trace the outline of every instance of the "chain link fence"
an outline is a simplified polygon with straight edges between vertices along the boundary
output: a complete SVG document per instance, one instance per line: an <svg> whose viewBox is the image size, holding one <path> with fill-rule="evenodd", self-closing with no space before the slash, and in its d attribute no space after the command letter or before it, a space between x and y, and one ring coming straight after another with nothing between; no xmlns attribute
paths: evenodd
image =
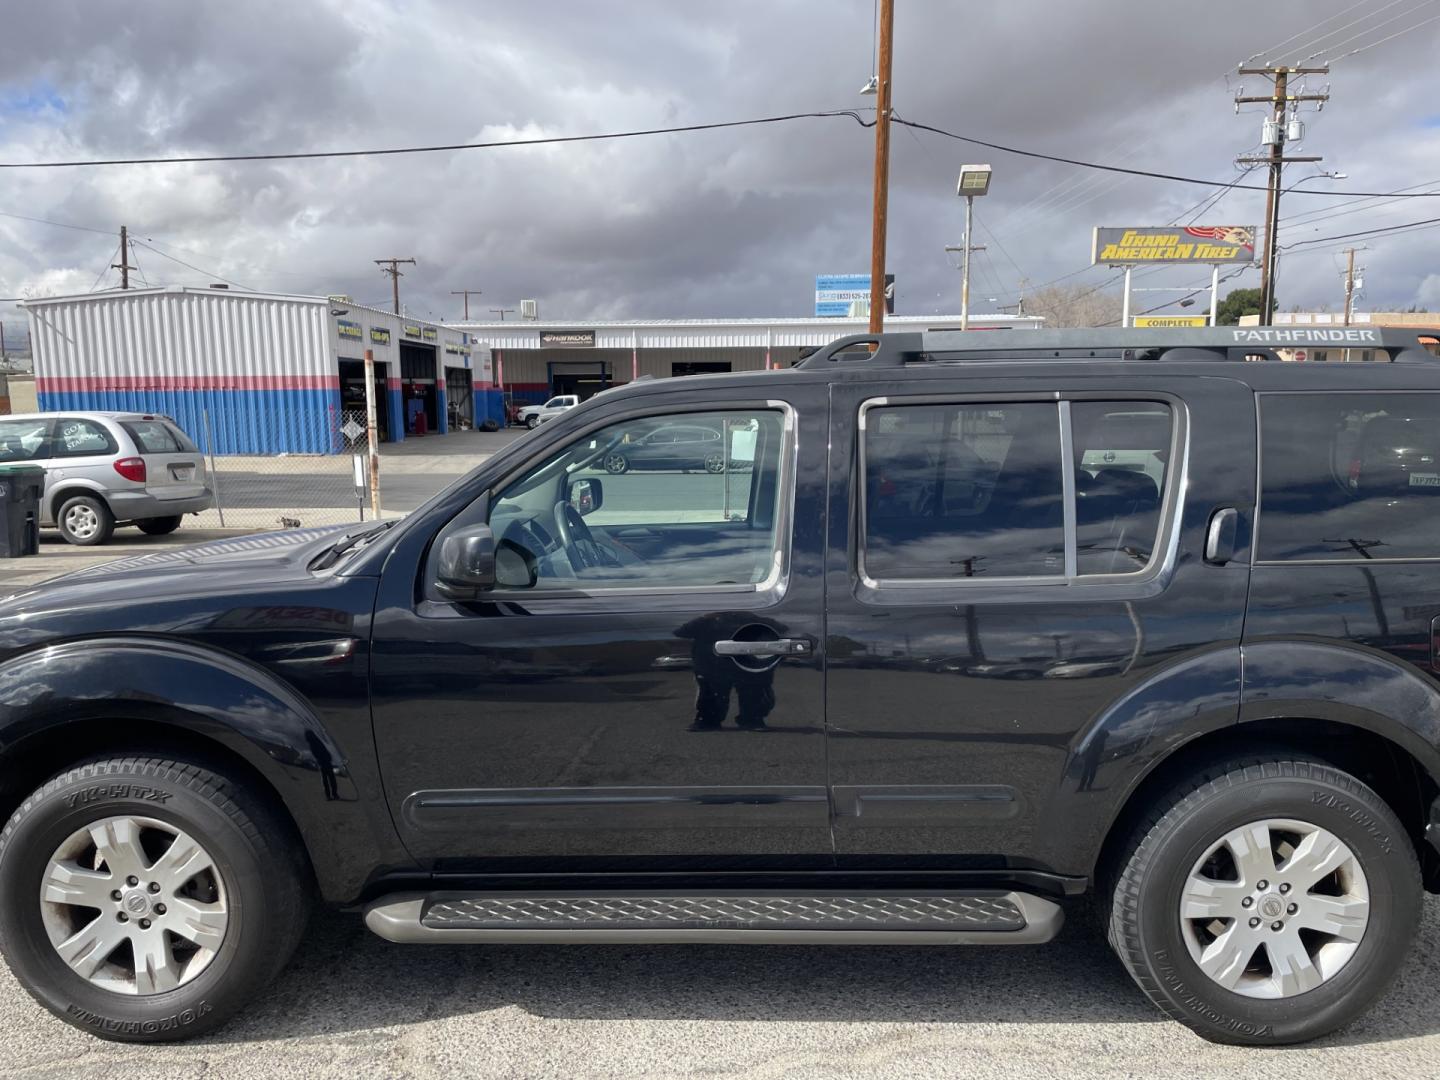
<svg viewBox="0 0 1440 1080"><path fill-rule="evenodd" d="M256 444L281 447L292 445L329 446L331 453L278 452L266 454L219 453L215 420L207 410L202 415L201 431L190 433L205 455L205 470L215 501L214 507L197 515L196 526L213 528L280 529L342 524L371 519L367 482L368 446L364 411L332 409L317 432L314 415L305 418L303 434L291 430L298 418L282 414L253 421L261 428L247 433ZM387 518L401 515L381 512Z"/></svg>

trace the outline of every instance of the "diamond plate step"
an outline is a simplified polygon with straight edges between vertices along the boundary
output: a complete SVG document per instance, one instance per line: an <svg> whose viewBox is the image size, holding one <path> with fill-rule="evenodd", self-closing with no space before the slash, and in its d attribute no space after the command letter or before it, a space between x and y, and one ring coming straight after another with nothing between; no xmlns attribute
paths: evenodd
<svg viewBox="0 0 1440 1080"><path fill-rule="evenodd" d="M993 890L964 893L920 891L861 894L783 892L669 893L463 893L407 894L380 898L366 910L367 925L380 936L398 942L450 942L639 941L666 942L740 941L768 942L1029 943L1047 940L1057 933L1063 916L1055 903L1029 894Z"/></svg>

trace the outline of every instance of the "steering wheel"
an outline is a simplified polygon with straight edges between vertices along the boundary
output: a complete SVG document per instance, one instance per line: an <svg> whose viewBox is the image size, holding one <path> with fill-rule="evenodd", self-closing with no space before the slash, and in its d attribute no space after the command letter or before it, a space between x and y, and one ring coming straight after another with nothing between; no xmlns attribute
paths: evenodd
<svg viewBox="0 0 1440 1080"><path fill-rule="evenodd" d="M578 511L566 500L559 500L553 507L553 516L556 530L566 555L577 574L589 568L620 565L619 559L597 542Z"/></svg>

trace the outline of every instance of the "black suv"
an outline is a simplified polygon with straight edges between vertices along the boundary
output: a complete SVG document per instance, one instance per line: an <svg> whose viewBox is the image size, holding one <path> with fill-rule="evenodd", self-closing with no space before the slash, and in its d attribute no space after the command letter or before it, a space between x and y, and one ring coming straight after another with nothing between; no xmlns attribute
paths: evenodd
<svg viewBox="0 0 1440 1080"><path fill-rule="evenodd" d="M1055 936L1066 900L1090 892L1118 957L1157 1006L1212 1040L1260 1044L1301 1041L1345 1024L1378 998L1411 948L1425 889L1440 891L1440 364L1413 331L1251 329L900 334L838 342L788 371L640 382L594 398L498 455L397 524L289 532L124 560L74 574L0 602L0 938L9 965L39 1002L63 1019L109 1038L151 1042L198 1034L230 1016L285 964L314 891L394 942L747 942L1032 944ZM725 433L719 472L606 471L607 454L675 424ZM1381 363L1280 363L1276 348L1372 349Z"/></svg>

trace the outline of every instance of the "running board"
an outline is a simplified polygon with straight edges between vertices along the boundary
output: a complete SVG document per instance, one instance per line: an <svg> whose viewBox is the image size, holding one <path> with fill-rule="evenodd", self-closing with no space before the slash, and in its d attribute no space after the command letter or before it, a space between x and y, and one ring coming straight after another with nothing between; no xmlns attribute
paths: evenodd
<svg viewBox="0 0 1440 1080"><path fill-rule="evenodd" d="M1031 894L993 890L962 893L918 890L869 894L815 893L785 891L576 894L556 892L449 892L396 894L379 898L366 908L366 925L381 938L398 943L602 943L913 944L1036 944L1051 940L1064 922L1062 909L1052 901Z"/></svg>

